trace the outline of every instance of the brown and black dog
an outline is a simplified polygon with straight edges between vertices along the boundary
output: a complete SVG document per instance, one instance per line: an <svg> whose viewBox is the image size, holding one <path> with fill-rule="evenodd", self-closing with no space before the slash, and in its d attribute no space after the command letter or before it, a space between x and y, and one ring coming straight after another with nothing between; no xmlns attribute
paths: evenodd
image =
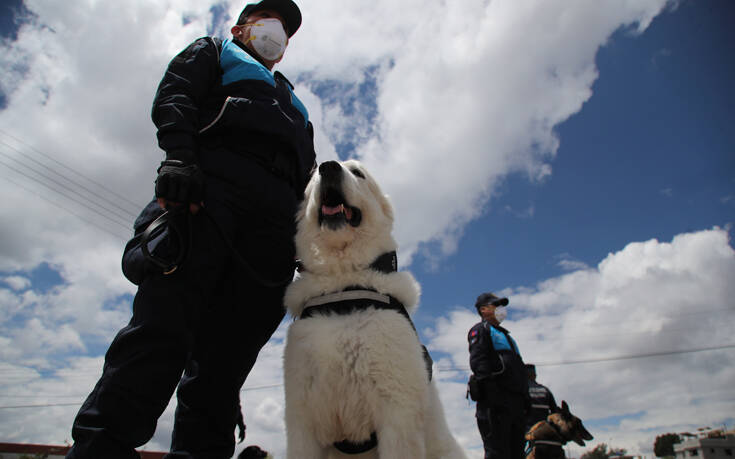
<svg viewBox="0 0 735 459"><path fill-rule="evenodd" d="M561 412L550 414L545 421L538 422L529 430L525 437L528 443L526 459L564 459L565 455L563 447L568 441L573 441L581 446L585 446L585 440L592 440L593 436L587 431L581 420L570 412L566 402L562 401Z"/></svg>

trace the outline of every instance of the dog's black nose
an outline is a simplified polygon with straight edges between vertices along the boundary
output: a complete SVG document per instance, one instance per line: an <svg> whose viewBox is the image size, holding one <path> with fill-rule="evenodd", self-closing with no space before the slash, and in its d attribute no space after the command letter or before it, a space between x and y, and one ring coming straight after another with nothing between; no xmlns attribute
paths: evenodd
<svg viewBox="0 0 735 459"><path fill-rule="evenodd" d="M333 180L341 176L342 171L342 167L338 162L334 161L327 161L322 163L319 167L319 172L322 177L326 180Z"/></svg>

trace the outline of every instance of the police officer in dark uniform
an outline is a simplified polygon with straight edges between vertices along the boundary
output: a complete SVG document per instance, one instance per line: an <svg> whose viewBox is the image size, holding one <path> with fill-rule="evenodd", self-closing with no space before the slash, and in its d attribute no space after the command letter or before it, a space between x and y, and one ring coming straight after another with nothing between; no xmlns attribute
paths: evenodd
<svg viewBox="0 0 735 459"><path fill-rule="evenodd" d="M499 325L507 315L505 308L509 302L507 298L501 298L489 292L478 296L475 306L483 320L472 327L468 335L470 358L470 366L479 391L477 395L476 416L485 451L485 458L500 459L522 459L523 453L525 426L525 414L528 408L528 382L524 364L517 345L507 329Z"/></svg>
<svg viewBox="0 0 735 459"><path fill-rule="evenodd" d="M170 217L165 238L156 245L145 269L123 269L139 287L133 303L133 318L115 337L106 354L102 377L78 412L71 431L75 442L67 457L77 459L138 459L135 449L153 437L157 421L177 387L177 404L169 458L230 459L234 452L234 432L239 416L239 392L260 351L284 317L283 293L294 272L295 214L315 161L312 127L306 109L285 77L271 68L282 59L288 41L301 24L301 13L293 0L264 0L246 5L226 41L206 36L195 41L171 61L154 98L152 116L165 157L158 170L154 199L135 223L136 232L143 232L153 218L168 208ZM162 270L153 260L179 260Z"/></svg>
<svg viewBox="0 0 735 459"><path fill-rule="evenodd" d="M560 411L556 403L552 392L545 386L536 381L536 372L535 365L531 364L526 364L526 368L529 380L529 387L530 409L526 418L526 432L538 422L546 419L548 415Z"/></svg>

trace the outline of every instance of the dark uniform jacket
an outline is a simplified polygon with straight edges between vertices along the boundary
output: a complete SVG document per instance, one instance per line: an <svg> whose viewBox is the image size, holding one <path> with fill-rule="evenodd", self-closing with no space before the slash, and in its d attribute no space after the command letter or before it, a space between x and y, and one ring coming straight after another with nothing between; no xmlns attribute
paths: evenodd
<svg viewBox="0 0 735 459"><path fill-rule="evenodd" d="M528 387L528 381L524 364L517 345L506 329L500 326L494 326L484 320L471 328L468 335L471 371L480 382L485 399L482 401L492 405L506 405L510 397L527 399Z"/></svg>
<svg viewBox="0 0 735 459"><path fill-rule="evenodd" d="M198 160L219 148L256 158L274 173L281 175L292 184L298 195L302 194L315 163L315 154L313 146L313 131L306 108L294 93L291 83L279 72L272 73L260 62L258 56L237 41L205 37L195 41L172 60L160 84L153 104L152 117L158 131L159 146L168 153L180 151L192 152Z"/></svg>
<svg viewBox="0 0 735 459"><path fill-rule="evenodd" d="M549 414L560 411L551 392L548 388L532 380L529 383L530 410L527 415L526 424L528 429L538 422L546 419Z"/></svg>

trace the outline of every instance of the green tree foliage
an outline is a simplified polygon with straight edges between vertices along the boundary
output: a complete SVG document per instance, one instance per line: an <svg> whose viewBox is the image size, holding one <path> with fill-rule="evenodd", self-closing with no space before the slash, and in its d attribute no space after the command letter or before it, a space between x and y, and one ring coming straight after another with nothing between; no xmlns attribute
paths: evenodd
<svg viewBox="0 0 735 459"><path fill-rule="evenodd" d="M583 453L580 459L607 459L611 456L621 456L626 454L626 450L622 448L618 448L608 447L608 445L603 442L590 451Z"/></svg>
<svg viewBox="0 0 735 459"><path fill-rule="evenodd" d="M660 435L656 437L654 445L654 454L658 457L675 456L674 448L674 444L682 442L679 435L674 433L665 433L667 434Z"/></svg>

